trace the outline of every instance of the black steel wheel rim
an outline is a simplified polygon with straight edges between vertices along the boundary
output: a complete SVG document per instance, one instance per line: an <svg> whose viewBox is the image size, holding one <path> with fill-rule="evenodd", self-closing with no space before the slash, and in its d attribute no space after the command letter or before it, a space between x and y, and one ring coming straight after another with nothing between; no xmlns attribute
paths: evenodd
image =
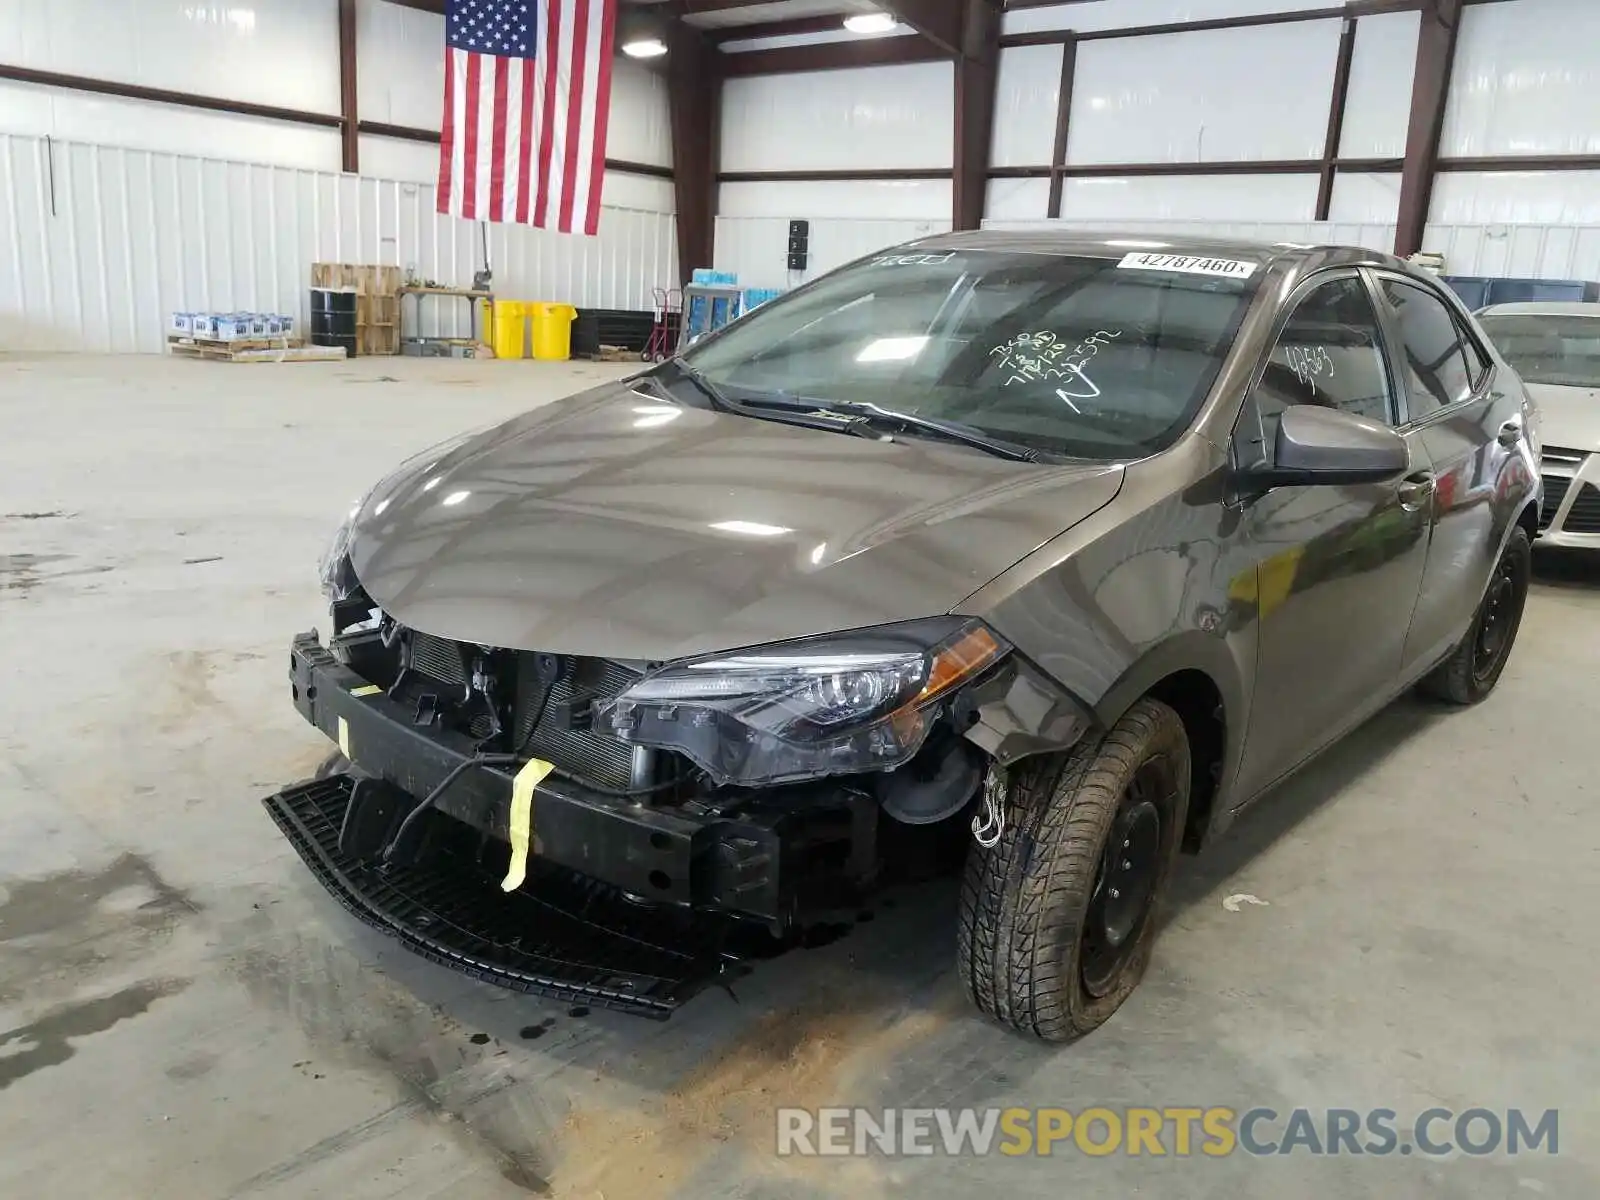
<svg viewBox="0 0 1600 1200"><path fill-rule="evenodd" d="M1097 997L1108 993L1133 955L1151 911L1160 872L1164 814L1158 800L1165 792L1163 773L1157 761L1141 765L1122 793L1103 852L1080 940L1080 975L1085 991Z"/></svg>
<svg viewBox="0 0 1600 1200"><path fill-rule="evenodd" d="M1517 616L1521 584L1518 562L1512 554L1506 553L1498 563L1485 596L1474 638L1472 665L1474 680L1481 683L1495 672L1508 650Z"/></svg>

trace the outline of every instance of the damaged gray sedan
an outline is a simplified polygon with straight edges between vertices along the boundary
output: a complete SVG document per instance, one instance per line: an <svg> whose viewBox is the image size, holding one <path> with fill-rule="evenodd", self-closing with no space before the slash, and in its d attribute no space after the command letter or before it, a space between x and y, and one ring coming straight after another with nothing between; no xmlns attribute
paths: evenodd
<svg viewBox="0 0 1600 1200"><path fill-rule="evenodd" d="M853 263L761 308L673 361L439 447L398 468L358 503L323 563L332 634L297 636L288 658L295 704L341 751L320 776L268 798L268 810L318 876L353 912L436 961L515 989L658 1016L937 862L947 846L964 873L956 952L960 976L982 1012L1045 1040L1073 1039L1107 1020L1143 975L1175 854L1200 849L1255 799L1412 684L1457 705L1483 699L1504 669L1522 613L1539 510L1537 415L1520 382L1438 281L1385 254L1345 249L986 232L936 237Z"/></svg>

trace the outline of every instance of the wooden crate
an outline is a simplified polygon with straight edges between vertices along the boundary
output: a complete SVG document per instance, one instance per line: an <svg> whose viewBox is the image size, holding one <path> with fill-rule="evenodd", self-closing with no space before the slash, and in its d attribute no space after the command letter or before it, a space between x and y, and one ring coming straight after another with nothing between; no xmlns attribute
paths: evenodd
<svg viewBox="0 0 1600 1200"><path fill-rule="evenodd" d="M394 355L399 353L399 313L397 292L404 282L400 267L385 265L334 263L313 263L311 287L355 290L357 297L356 330L358 355Z"/></svg>

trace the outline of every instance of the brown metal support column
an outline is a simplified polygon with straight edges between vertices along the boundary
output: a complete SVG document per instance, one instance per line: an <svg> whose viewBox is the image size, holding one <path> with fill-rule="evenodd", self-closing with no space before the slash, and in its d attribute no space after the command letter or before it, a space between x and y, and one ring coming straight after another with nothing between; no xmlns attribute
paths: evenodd
<svg viewBox="0 0 1600 1200"><path fill-rule="evenodd" d="M953 229L978 229L984 213L995 107L1001 12L995 0L966 0L961 54L955 60L953 207Z"/></svg>
<svg viewBox="0 0 1600 1200"><path fill-rule="evenodd" d="M1336 60L1328 124L1319 176L1319 188L1315 206L1314 220L1320 222L1329 220L1331 203L1345 112L1347 104L1357 22L1355 18L1345 18Z"/></svg>
<svg viewBox="0 0 1600 1200"><path fill-rule="evenodd" d="M1077 39L1073 36L1062 44L1063 56L1058 97L1058 108L1050 167L1047 217L1057 220L1061 214L1064 185L1063 169L1066 160L1077 51Z"/></svg>
<svg viewBox="0 0 1600 1200"><path fill-rule="evenodd" d="M1427 0L1422 10L1401 186L1395 252L1403 257L1421 249L1430 204L1463 0Z"/></svg>
<svg viewBox="0 0 1600 1200"><path fill-rule="evenodd" d="M720 142L720 116L722 87L721 54L705 34L684 22L673 22L668 35L667 73L676 214L679 282L687 282L695 268L712 266Z"/></svg>
<svg viewBox="0 0 1600 1200"><path fill-rule="evenodd" d="M356 0L339 0L338 15L338 39L341 99L341 145L342 171L349 173L359 173L359 122L357 92L357 57Z"/></svg>

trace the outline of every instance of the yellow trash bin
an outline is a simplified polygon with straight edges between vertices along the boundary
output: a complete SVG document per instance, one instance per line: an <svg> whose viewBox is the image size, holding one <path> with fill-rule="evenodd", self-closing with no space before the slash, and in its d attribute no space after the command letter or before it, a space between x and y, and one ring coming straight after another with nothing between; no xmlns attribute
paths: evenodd
<svg viewBox="0 0 1600 1200"><path fill-rule="evenodd" d="M490 342L497 359L521 359L525 357L524 345L528 305L523 302L497 299L493 304L493 328Z"/></svg>
<svg viewBox="0 0 1600 1200"><path fill-rule="evenodd" d="M525 306L531 318L533 355L534 359L550 361L565 361L571 357L571 325L578 312L573 306L564 303L534 302Z"/></svg>

